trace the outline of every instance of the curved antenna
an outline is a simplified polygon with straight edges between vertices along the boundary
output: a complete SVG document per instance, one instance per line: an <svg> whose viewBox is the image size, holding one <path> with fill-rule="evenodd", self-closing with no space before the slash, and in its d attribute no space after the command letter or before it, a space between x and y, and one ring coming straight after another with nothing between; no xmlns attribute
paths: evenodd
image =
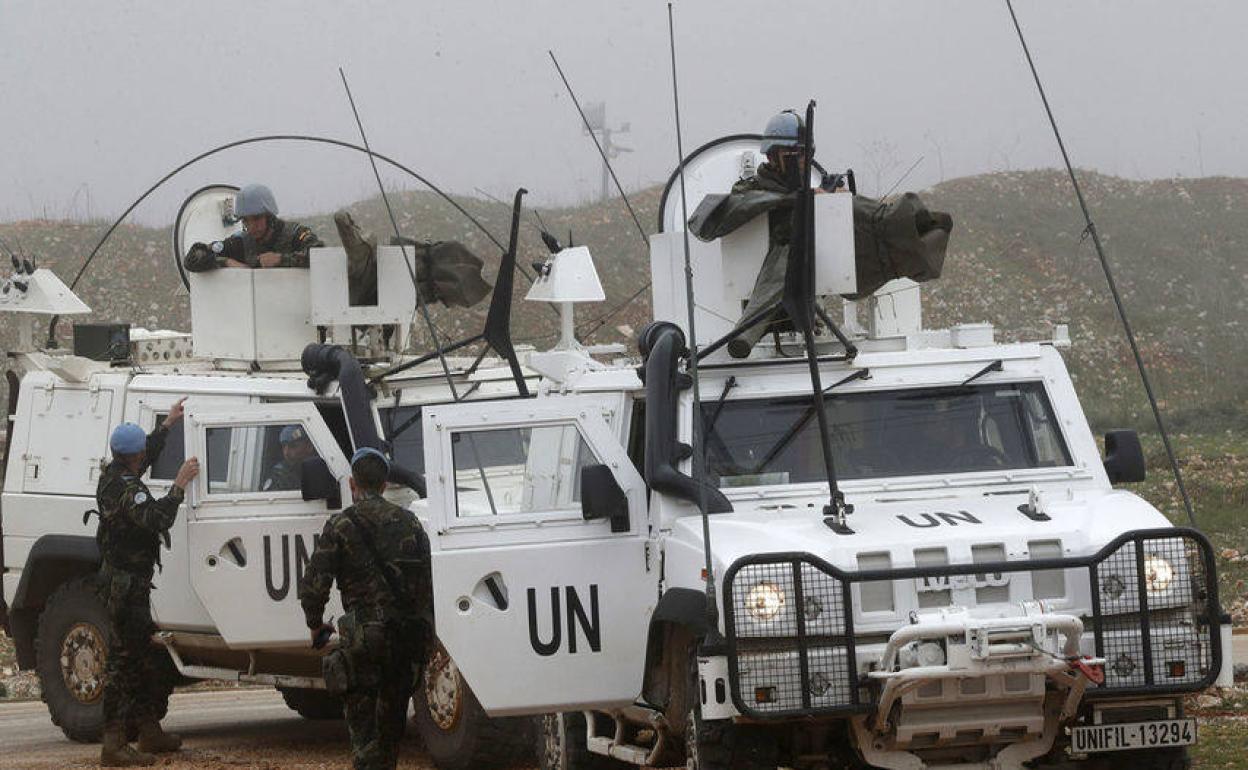
<svg viewBox="0 0 1248 770"><path fill-rule="evenodd" d="M365 148L343 140L313 135L291 134L275 134L251 137L233 141L217 146L199 154L179 165L159 179L123 211L104 233L85 259L69 286L73 290L100 250L112 234L139 205L170 179L194 164L227 150L242 146L265 142L290 141L326 144L365 153L370 152ZM425 177L407 166L379 152L372 152L371 155L416 179L449 203L475 226L501 250L507 249L499 239L448 194ZM49 349L56 347L55 333L60 316L51 316L46 345ZM531 283L534 278L521 266L520 271Z"/></svg>
<svg viewBox="0 0 1248 770"><path fill-rule="evenodd" d="M846 503L843 492L839 488L830 436L830 429L812 325L816 314L814 298L815 270L814 254L816 233L814 215L814 191L808 182L814 153L813 134L816 103L812 100L807 103L798 178L799 182L798 198L795 204L789 258L785 269L783 293L780 305L803 338L812 392L812 403L817 421L824 469L829 487L829 503L823 509L825 524L839 535L854 534L845 517L853 511L853 506ZM857 351L838 333L845 345L847 358L852 358ZM834 332L838 327L821 311L819 315Z"/></svg>
<svg viewBox="0 0 1248 770"><path fill-rule="evenodd" d="M1141 379L1179 490L1190 523L1196 527L1193 505L1184 483L1179 465L1174 451L1143 359L1094 222L1076 176L1070 159L1011 1L1005 1L1054 134L1073 188L1086 223L1085 234L1091 237Z"/></svg>

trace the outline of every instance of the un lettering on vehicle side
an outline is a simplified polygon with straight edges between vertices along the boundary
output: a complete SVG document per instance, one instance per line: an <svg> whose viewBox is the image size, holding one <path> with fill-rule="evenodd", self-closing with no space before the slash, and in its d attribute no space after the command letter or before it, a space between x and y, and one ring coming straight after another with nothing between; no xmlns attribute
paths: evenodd
<svg viewBox="0 0 1248 770"><path fill-rule="evenodd" d="M290 592L292 587L291 572L290 535L283 534L280 538L282 576L280 585L275 585L274 576L272 535L263 535L263 542L265 585L268 594L273 601L283 601ZM295 534L294 539L294 569L295 573L293 583L296 587L301 580L307 565L319 539L319 534L314 534L311 539L311 548L303 535Z"/></svg>
<svg viewBox="0 0 1248 770"><path fill-rule="evenodd" d="M538 605L538 588L527 588L527 605L530 642L533 649L540 656L550 656L556 654L563 645L564 616L566 617L567 645L568 653L578 653L578 639L582 634L591 652L601 652L601 631L599 609L598 584L590 584L588 591L588 613L580 595L574 586L553 586L549 588L550 620L548 639L542 639L542 632L539 628Z"/></svg>
<svg viewBox="0 0 1248 770"><path fill-rule="evenodd" d="M946 512L924 513L918 514L920 521L913 521L908 514L898 514L897 518L910 527L919 528L929 528L939 526L943 524L950 526L958 526L960 522L968 524L982 524L982 521L972 514L966 511L959 511L955 512Z"/></svg>

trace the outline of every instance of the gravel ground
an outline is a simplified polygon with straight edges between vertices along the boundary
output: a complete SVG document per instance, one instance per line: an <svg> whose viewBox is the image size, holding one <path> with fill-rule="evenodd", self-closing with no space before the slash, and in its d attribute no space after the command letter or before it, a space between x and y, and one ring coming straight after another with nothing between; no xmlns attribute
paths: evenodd
<svg viewBox="0 0 1248 770"><path fill-rule="evenodd" d="M302 719L286 708L279 694L269 688L212 692L185 692L174 695L165 726L185 738L183 751L162 757L159 767L185 769L255 768L261 770L284 768L345 770L350 767L346 727L342 721L314 722ZM35 770L97 767L99 746L69 742L49 721L42 702L0 703L0 770ZM399 768L429 770L433 769L412 733L403 745Z"/></svg>

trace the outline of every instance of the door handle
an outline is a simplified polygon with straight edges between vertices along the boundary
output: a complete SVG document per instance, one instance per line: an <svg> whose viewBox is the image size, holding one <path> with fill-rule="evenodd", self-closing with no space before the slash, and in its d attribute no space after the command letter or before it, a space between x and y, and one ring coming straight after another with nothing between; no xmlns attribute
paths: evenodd
<svg viewBox="0 0 1248 770"><path fill-rule="evenodd" d="M492 572L478 581L472 592L473 598L500 611L506 611L509 606L509 592L505 582L499 572Z"/></svg>

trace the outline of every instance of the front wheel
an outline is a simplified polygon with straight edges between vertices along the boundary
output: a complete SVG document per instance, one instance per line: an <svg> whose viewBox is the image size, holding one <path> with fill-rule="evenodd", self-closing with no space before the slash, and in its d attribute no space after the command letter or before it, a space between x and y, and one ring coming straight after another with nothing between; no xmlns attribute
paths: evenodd
<svg viewBox="0 0 1248 770"><path fill-rule="evenodd" d="M463 678L453 660L439 644L434 644L431 649L413 698L415 712L414 721L428 753L439 770L469 770L477 768L502 768L531 764L533 760L531 719L517 717L489 718Z"/></svg>
<svg viewBox="0 0 1248 770"><path fill-rule="evenodd" d="M589 752L587 745L587 727L584 712L565 712L545 715L538 718L537 752L540 770L620 770L634 766L613 758Z"/></svg>
<svg viewBox="0 0 1248 770"><path fill-rule="evenodd" d="M42 699L47 705L51 719L71 740L82 742L100 741L103 725L102 697L110 626L106 608L97 595L94 575L76 579L63 584L50 596L39 618L36 642L36 670L40 683Z"/></svg>
<svg viewBox="0 0 1248 770"><path fill-rule="evenodd" d="M686 770L775 770L778 766L778 747L774 738L758 727L733 723L730 719L706 720L702 719L701 698L696 655L691 653L689 664L688 691L690 695L685 727Z"/></svg>

